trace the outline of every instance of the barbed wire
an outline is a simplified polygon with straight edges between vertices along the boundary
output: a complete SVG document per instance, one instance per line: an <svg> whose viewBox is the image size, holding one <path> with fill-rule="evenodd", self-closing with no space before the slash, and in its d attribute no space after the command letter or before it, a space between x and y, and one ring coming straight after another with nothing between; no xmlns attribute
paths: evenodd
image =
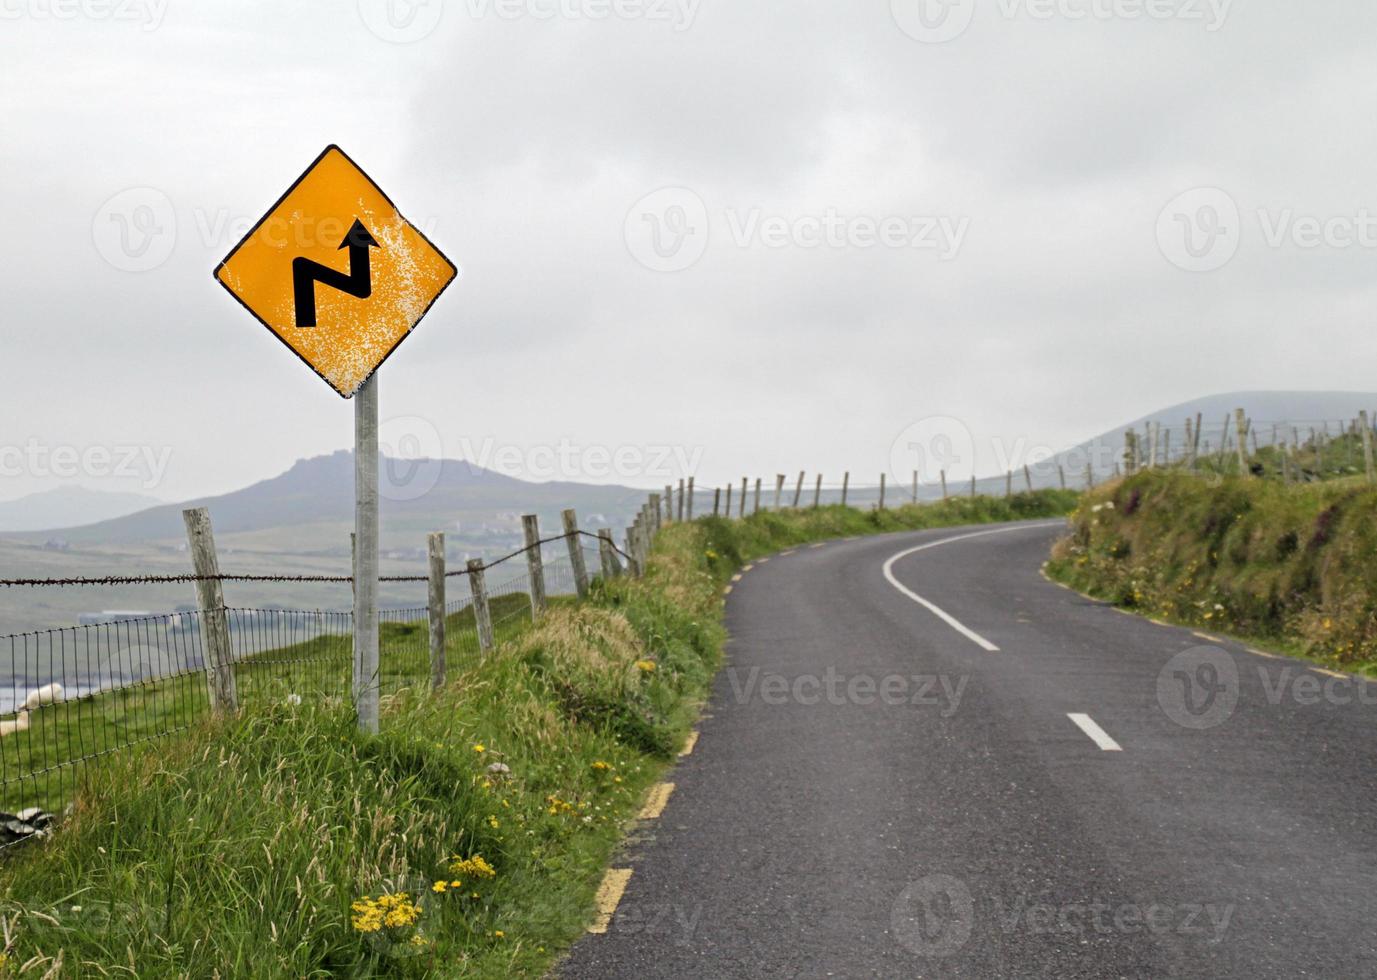
<svg viewBox="0 0 1377 980"><path fill-rule="evenodd" d="M0 579L0 588L29 587L115 586L162 584L185 584L202 582L352 584L354 580L352 575L223 574L201 575L194 573L177 573L164 575L116 575L57 578L26 578ZM481 569L485 571L522 556L537 548L569 539L570 535L562 534L542 539L490 562L484 562ZM381 583L424 583L429 581L429 575L393 575L378 577ZM447 578L466 576L470 571L466 568L445 573ZM609 539L611 549L627 561L630 556ZM601 540L598 534L580 529L575 535Z"/></svg>

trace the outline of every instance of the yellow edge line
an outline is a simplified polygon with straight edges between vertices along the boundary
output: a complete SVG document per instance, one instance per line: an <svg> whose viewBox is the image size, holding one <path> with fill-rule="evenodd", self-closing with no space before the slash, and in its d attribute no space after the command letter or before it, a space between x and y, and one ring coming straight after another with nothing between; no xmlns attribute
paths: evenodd
<svg viewBox="0 0 1377 980"><path fill-rule="evenodd" d="M1192 631L1192 635L1214 643L1222 644L1226 642L1226 641L1216 636L1197 631Z"/></svg>
<svg viewBox="0 0 1377 980"><path fill-rule="evenodd" d="M661 783L651 788L638 819L645 820L651 820L658 819L662 814L675 787L674 783Z"/></svg>
<svg viewBox="0 0 1377 980"><path fill-rule="evenodd" d="M594 921L587 929L590 934L606 934L632 873L632 869L608 869L597 891L595 900L598 911Z"/></svg>
<svg viewBox="0 0 1377 980"><path fill-rule="evenodd" d="M779 557L785 557L790 556L796 553L796 550L791 550L780 553Z"/></svg>
<svg viewBox="0 0 1377 980"><path fill-rule="evenodd" d="M724 594L729 594L733 591L733 586L729 584L725 587Z"/></svg>
<svg viewBox="0 0 1377 980"><path fill-rule="evenodd" d="M819 543L813 544L809 546L810 550L813 549L818 549L826 546L826 542Z"/></svg>
<svg viewBox="0 0 1377 980"><path fill-rule="evenodd" d="M679 754L680 757L685 757L691 754L696 746L699 736L699 732L693 729L689 734L684 745Z"/></svg>
<svg viewBox="0 0 1377 980"><path fill-rule="evenodd" d="M1320 674L1335 678L1344 679L1349 679L1350 675L1320 667L1312 667L1311 669Z"/></svg>
<svg viewBox="0 0 1377 980"><path fill-rule="evenodd" d="M1270 652L1250 647L1245 647L1246 651L1253 654L1272 659L1285 659L1278 655Z"/></svg>
<svg viewBox="0 0 1377 980"><path fill-rule="evenodd" d="M749 572L755 566L752 564L747 564L740 570L744 573Z"/></svg>
<svg viewBox="0 0 1377 980"><path fill-rule="evenodd" d="M757 564L762 564L767 563L771 559L768 557L762 557L757 560Z"/></svg>
<svg viewBox="0 0 1377 980"><path fill-rule="evenodd" d="M731 581L734 583L738 582L742 580L742 574L738 573L733 576Z"/></svg>

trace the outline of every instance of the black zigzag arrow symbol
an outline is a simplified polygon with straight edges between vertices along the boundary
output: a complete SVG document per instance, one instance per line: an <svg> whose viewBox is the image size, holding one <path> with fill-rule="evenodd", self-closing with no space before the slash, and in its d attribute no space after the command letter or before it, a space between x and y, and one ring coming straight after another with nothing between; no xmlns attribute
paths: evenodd
<svg viewBox="0 0 1377 980"><path fill-rule="evenodd" d="M349 248L350 267L347 274L303 257L295 258L292 263L296 324L298 328L316 327L317 323L315 287L316 282L360 299L367 299L372 293L370 249L380 247L378 243L357 218L338 248Z"/></svg>

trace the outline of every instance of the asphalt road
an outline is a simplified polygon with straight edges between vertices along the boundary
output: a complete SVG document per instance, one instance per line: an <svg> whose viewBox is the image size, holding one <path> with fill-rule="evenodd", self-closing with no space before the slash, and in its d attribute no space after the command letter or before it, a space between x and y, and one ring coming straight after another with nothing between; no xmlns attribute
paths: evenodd
<svg viewBox="0 0 1377 980"><path fill-rule="evenodd" d="M676 787L662 816L640 828L617 865L634 871L606 934L585 936L560 970L564 978L755 977L1377 977L1377 796L1373 781L1377 688L1123 614L1045 581L1038 571L1060 529L1044 524L924 532L836 542L774 557L747 572L728 597L729 655L695 748L669 777Z"/></svg>

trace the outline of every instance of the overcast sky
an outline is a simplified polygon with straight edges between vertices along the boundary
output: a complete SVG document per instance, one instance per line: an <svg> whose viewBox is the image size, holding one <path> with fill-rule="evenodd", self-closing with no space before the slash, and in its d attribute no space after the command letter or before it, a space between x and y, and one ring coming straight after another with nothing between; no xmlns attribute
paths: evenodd
<svg viewBox="0 0 1377 980"><path fill-rule="evenodd" d="M663 485L682 460L703 483L797 469L878 476L906 431L970 431L982 473L997 469L997 444L1064 446L1176 401L1236 388L1374 389L1377 228L1369 219L1377 145L1377 8L1357 0L1298 5L1277 0L864 0L783 3L754 0L484 0L286 4L256 0L0 0L0 174L7 230L0 245L3 500L66 482L144 490L169 500L232 489L285 470L295 459L350 446L353 411L212 281L212 268L328 142L342 145L461 269L461 276L381 372L384 441L397 450L466 455L538 476ZM119 466L139 446L139 476Z"/></svg>

